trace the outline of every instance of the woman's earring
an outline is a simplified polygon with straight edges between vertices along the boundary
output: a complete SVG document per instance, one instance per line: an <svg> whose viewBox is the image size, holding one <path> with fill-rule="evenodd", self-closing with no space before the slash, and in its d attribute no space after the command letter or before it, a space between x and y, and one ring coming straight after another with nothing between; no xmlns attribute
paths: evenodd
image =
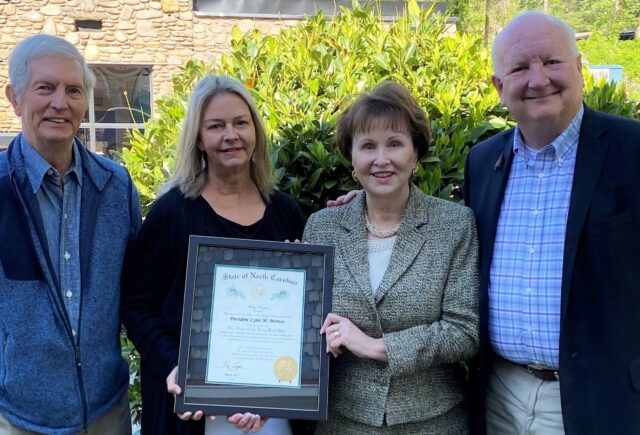
<svg viewBox="0 0 640 435"><path fill-rule="evenodd" d="M358 182L359 181L356 174L355 169L354 169L351 174L352 177L354 181Z"/></svg>
<svg viewBox="0 0 640 435"><path fill-rule="evenodd" d="M201 169L204 171L206 168L206 153L202 152L201 154L200 161L201 165Z"/></svg>

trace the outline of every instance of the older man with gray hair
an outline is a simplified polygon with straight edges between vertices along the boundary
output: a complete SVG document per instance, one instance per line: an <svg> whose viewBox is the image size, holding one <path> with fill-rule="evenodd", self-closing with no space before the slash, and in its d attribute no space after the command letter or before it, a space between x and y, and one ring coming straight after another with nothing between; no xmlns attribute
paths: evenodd
<svg viewBox="0 0 640 435"><path fill-rule="evenodd" d="M517 127L471 148L465 170L465 199L476 215L481 250L480 353L477 390L477 433L514 434L640 434L640 183L640 123L595 111L584 105L582 68L572 29L561 20L541 13L530 12L517 17L497 36L493 48L494 73L493 83L503 102L517 122Z"/></svg>
<svg viewBox="0 0 640 435"><path fill-rule="evenodd" d="M140 225L140 212L136 190L126 170L114 162L89 152L76 136L96 79L76 48L63 39L47 35L36 35L23 40L12 51L9 61L9 83L5 93L22 123L22 131L0 156L0 384L0 434L73 434L118 435L131 433L127 393L128 368L120 353L119 336L120 275L125 250Z"/></svg>

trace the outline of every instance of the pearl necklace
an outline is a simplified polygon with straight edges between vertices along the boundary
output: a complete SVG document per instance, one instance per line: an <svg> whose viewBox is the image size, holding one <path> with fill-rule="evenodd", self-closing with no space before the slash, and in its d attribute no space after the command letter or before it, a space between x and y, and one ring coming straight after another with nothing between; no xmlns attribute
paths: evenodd
<svg viewBox="0 0 640 435"><path fill-rule="evenodd" d="M400 224L397 225L390 229L386 230L379 230L374 227L370 222L367 209L365 208L364 216L365 220L365 226L367 231L372 235L378 238L385 239L396 235L399 230Z"/></svg>

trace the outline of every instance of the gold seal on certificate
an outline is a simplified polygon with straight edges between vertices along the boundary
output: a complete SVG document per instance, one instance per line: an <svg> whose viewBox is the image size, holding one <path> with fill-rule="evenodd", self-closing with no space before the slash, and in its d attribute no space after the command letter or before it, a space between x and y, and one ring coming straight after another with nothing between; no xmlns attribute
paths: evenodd
<svg viewBox="0 0 640 435"><path fill-rule="evenodd" d="M273 371L275 376L281 382L287 382L291 383L293 379L297 378L298 372L298 365L295 359L289 356L281 356L274 362Z"/></svg>

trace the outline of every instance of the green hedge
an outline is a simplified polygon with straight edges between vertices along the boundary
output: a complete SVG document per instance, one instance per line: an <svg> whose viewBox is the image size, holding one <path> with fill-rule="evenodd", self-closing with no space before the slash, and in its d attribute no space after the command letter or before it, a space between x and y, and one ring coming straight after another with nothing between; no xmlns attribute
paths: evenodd
<svg viewBox="0 0 640 435"><path fill-rule="evenodd" d="M371 8L343 9L339 17L329 20L320 13L277 35L266 36L257 31L244 34L236 27L232 33L232 50L222 57L220 64L211 66L191 60L173 80L175 94L157 100L154 119L146 123L144 132L133 131L130 149L123 149L122 157L139 190L144 211L155 198L155 191L166 179L173 164L173 155L189 94L196 80L208 71L226 74L244 81L251 89L261 112L272 148L272 158L279 187L299 200L306 214L315 211L329 199L356 186L350 175L349 165L333 146L333 126L344 100L388 78L401 83L410 89L431 119L434 136L430 154L420 162L418 184L424 191L440 197L458 199L467 149L475 143L514 124L491 86L490 54L475 36L446 33L446 19L430 10L422 11L410 1L409 13L392 23L383 23ZM638 108L626 101L623 88L602 82L594 84L586 72L586 100L592 107L629 116L637 116Z"/></svg>
<svg viewBox="0 0 640 435"><path fill-rule="evenodd" d="M329 20L320 13L277 35L265 36L256 31L244 34L236 27L232 33L232 50L222 57L220 64L208 66L191 60L173 80L175 94L156 101L155 118L145 124L144 132L134 131L131 137L131 148L123 150L121 155L138 188L145 212L171 170L178 133L191 89L199 77L210 71L232 76L244 81L251 90L262 114L272 149L271 153L279 187L298 200L307 214L323 206L327 200L356 187L350 176L350 166L333 144L334 123L345 101L354 95L388 79L404 84L414 95L432 120L433 138L429 155L420 162L417 182L425 192L448 199L459 200L465 157L470 146L513 125L491 84L490 55L477 37L447 32L445 17L418 8L414 1L409 1L408 14L391 23L383 23L372 8L342 9L339 17ZM638 107L626 101L623 88L602 82L596 84L587 76L585 91L588 104L595 108L630 116L638 116ZM133 406L138 408L137 358L129 343L123 338L132 366L132 390Z"/></svg>
<svg viewBox="0 0 640 435"><path fill-rule="evenodd" d="M272 156L279 187L299 200L306 214L316 210L328 199L356 187L350 176L349 163L342 158L333 145L333 126L344 100L386 79L396 80L408 87L432 119L434 137L430 155L422 160L419 170L419 187L432 194L449 198L456 193L462 179L464 159L469 145L511 125L490 83L491 68L489 55L477 38L456 33L449 35L445 33L445 17L421 10L413 3L409 13L392 23L383 23L371 8L343 9L338 17L329 21L321 13L275 36L265 36L256 31L243 34L236 28L232 32L232 51L223 56L219 65L208 66L192 61L185 66L182 74L174 78L175 95L159 100L155 110L156 118L145 125L144 133L133 132L131 150L123 150L122 157L139 187L144 207L154 199L154 192L165 179L171 166L174 146L190 89L196 79L209 70L239 78L251 87L272 145Z"/></svg>

